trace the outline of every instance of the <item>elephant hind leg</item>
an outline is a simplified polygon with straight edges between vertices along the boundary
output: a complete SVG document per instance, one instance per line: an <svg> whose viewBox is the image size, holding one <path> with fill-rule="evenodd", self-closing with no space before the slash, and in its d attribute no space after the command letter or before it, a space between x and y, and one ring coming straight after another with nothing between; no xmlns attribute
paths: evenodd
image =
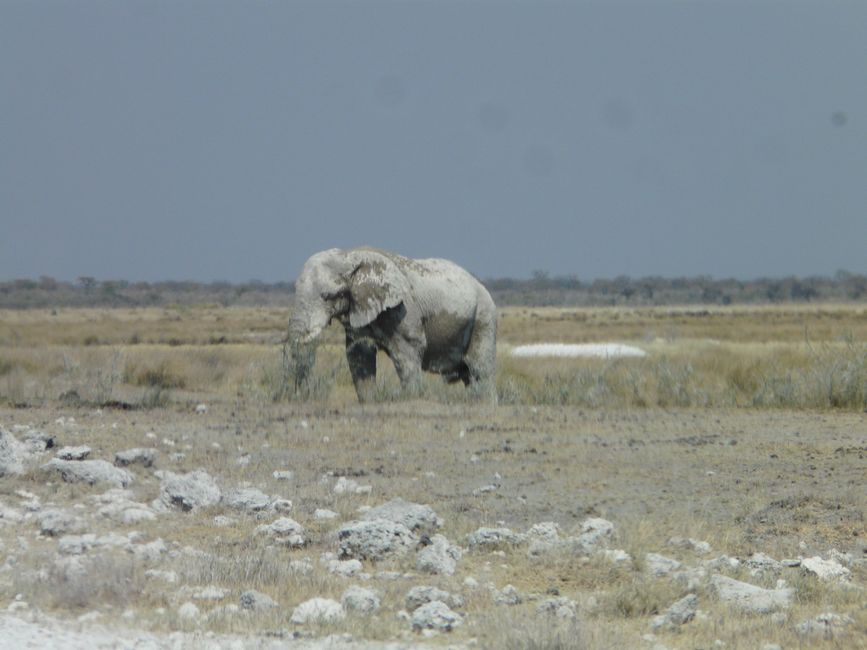
<svg viewBox="0 0 867 650"><path fill-rule="evenodd" d="M471 381L469 369L465 362L461 361L459 365L454 369L447 372L443 373L443 378L446 383L451 384L461 382L467 387Z"/></svg>
<svg viewBox="0 0 867 650"><path fill-rule="evenodd" d="M376 382L377 348L372 339L354 337L347 333L346 340L346 354L349 367L356 393L360 402L370 401L375 390Z"/></svg>
<svg viewBox="0 0 867 650"><path fill-rule="evenodd" d="M414 343L398 337L391 341L384 349L393 363L401 384L401 390L405 396L413 397L420 394L422 385L422 353Z"/></svg>
<svg viewBox="0 0 867 650"><path fill-rule="evenodd" d="M461 377L468 389L480 398L493 404L497 404L497 396L495 376L496 372L496 318L492 320L484 321L477 321L473 330L463 365L467 368L466 377Z"/></svg>

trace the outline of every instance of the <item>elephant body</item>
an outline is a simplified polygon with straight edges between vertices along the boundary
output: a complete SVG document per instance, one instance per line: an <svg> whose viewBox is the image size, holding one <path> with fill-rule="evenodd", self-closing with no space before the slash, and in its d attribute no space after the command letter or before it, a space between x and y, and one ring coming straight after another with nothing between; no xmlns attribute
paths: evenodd
<svg viewBox="0 0 867 650"><path fill-rule="evenodd" d="M383 350L394 364L403 387L411 391L419 387L422 371L436 372L450 382L460 381L484 397L495 401L496 332L497 322L496 307L489 293L475 277L454 263L441 259L411 259L393 253L370 248L346 250L333 249L313 255L306 263L296 283L296 303L289 327L290 337L303 342L312 342L333 318L338 318L345 328L347 358L358 397L363 401L368 398L375 383L377 350Z"/></svg>

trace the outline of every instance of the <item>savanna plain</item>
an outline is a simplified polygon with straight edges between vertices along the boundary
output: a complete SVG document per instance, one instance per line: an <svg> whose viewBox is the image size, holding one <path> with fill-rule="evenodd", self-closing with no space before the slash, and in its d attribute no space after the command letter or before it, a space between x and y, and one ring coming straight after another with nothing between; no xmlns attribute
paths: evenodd
<svg viewBox="0 0 867 650"><path fill-rule="evenodd" d="M0 312L0 596L0 635L27 628L47 647L259 647L708 648L867 648L867 305L808 305L539 309L510 307L500 309L496 406L476 402L462 389L428 376L421 395L404 400L389 360L380 358L377 401L358 405L343 353L341 330L331 326L319 347L312 377L298 377L283 348L288 309L212 306L127 309L37 309ZM509 353L516 345L541 342L630 344L647 352L642 358L517 358ZM358 541L365 521L386 522L384 537ZM82 464L102 460L89 474Z"/></svg>

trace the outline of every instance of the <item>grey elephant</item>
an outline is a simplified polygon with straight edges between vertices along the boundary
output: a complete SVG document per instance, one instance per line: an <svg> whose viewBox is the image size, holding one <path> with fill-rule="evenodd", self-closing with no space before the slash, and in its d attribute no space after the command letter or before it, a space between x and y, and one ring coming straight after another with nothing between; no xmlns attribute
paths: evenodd
<svg viewBox="0 0 867 650"><path fill-rule="evenodd" d="M441 259L410 259L394 253L366 247L348 250L332 249L317 253L307 260L296 282L295 304L289 325L289 341L310 345L332 320L337 318L345 329L346 354L353 382L360 402L370 399L375 386L377 350L383 350L393 362L404 390L412 394L419 389L422 371L437 373L450 383L459 381L483 398L496 402L495 380L497 316L495 303L485 287L471 274L452 262Z"/></svg>

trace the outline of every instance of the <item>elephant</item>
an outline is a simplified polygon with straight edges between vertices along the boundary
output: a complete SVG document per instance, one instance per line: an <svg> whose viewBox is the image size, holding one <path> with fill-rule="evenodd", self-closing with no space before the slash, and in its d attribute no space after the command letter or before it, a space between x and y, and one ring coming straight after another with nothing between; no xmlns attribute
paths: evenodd
<svg viewBox="0 0 867 650"><path fill-rule="evenodd" d="M497 316L496 306L488 291L473 275L453 262L442 259L411 259L392 252L367 247L346 250L332 249L316 253L307 260L295 284L295 306L289 322L288 340L301 345L312 345L325 327L335 318L344 326L346 354L353 383L360 403L370 400L374 394L378 350L384 350L394 365L404 393L417 394L423 371L440 374L449 383L461 382L478 397L496 403L495 383Z"/></svg>

